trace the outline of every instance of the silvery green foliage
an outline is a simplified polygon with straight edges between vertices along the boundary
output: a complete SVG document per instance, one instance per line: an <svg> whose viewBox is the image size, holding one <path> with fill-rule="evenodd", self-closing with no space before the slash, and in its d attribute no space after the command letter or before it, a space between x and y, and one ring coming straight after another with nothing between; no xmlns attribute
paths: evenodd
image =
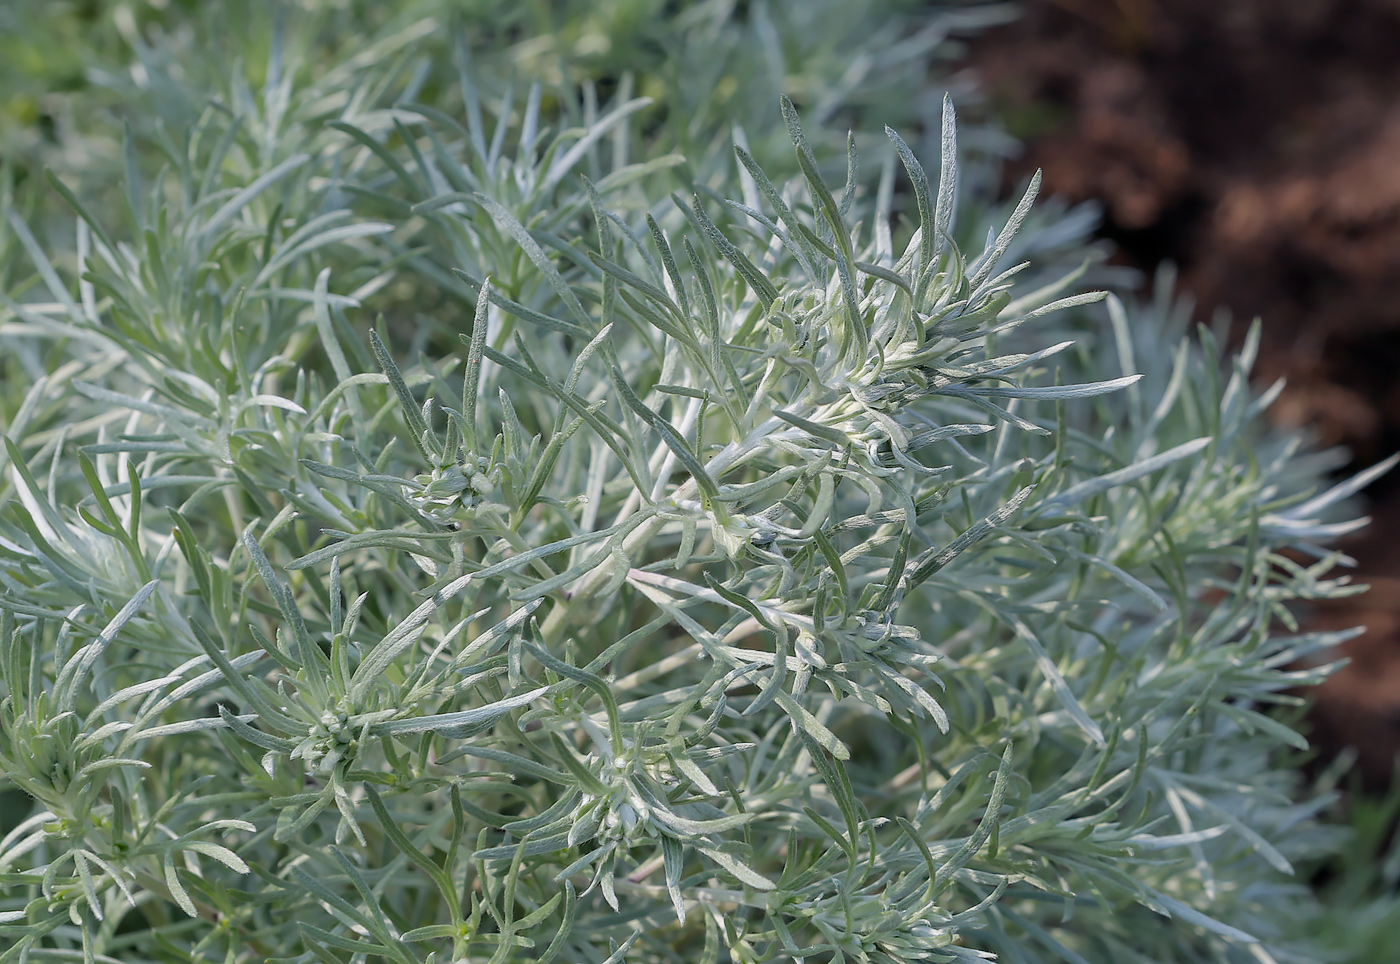
<svg viewBox="0 0 1400 964"><path fill-rule="evenodd" d="M275 56L259 96L231 84L144 190L134 163L126 226L80 202L75 265L56 264L19 213L9 211L2 339L24 380L6 388L0 551L0 768L37 806L0 844L0 960L701 961L1277 961L1310 959L1289 934L1313 909L1291 868L1332 844L1278 758L1303 740L1276 714L1338 636L1296 634L1288 602L1352 592L1322 544L1347 528L1328 513L1366 479L1316 494L1316 469L1264 430L1247 378L1255 340L1232 363L1175 329L1168 305L1090 315L1073 275L1030 289L1010 259L1036 190L992 221L960 225L955 119L945 103L933 173L893 130L867 177L852 145L837 183L785 100L786 168L757 162L739 137L732 159L658 157L637 146L643 107L628 94L550 112L541 93L483 93L467 63L455 93L426 104L428 67L409 74L410 97L365 66L421 42L412 29L326 70L283 71Z"/></svg>

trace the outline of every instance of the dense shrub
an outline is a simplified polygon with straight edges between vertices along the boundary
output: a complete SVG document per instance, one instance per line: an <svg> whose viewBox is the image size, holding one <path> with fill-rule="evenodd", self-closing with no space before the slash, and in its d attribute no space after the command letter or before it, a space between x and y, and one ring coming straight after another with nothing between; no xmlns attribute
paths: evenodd
<svg viewBox="0 0 1400 964"><path fill-rule="evenodd" d="M1335 843L1282 761L1298 687L1318 679L1335 634L1297 634L1289 603L1352 591L1323 544L1355 525L1328 515L1367 478L1317 493L1325 462L1267 430L1247 378L1256 339L1229 361L1214 334L1192 339L1169 293L1139 308L1083 290L1084 216L989 203L985 170L961 179L952 103L922 96L947 30L989 11L918 12L923 29L905 41L893 7L836 3L471 5L437 20L289 13L247 24L174 18L122 79L102 76L132 111L118 200L93 185L108 168L98 161L51 185L80 214L71 250L42 208L11 204L1 247L4 447L0 518L0 769L34 804L0 844L0 960L253 961L1161 961L1304 960L1297 926L1317 911L1292 869ZM214 36L243 36L241 55L209 53Z"/></svg>

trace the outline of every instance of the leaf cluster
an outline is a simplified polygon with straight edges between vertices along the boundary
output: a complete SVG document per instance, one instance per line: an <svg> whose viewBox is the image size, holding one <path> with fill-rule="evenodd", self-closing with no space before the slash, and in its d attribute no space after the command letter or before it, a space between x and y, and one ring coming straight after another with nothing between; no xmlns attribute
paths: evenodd
<svg viewBox="0 0 1400 964"><path fill-rule="evenodd" d="M1168 300L1137 308L1083 289L1077 227L1033 211L1038 178L1005 210L976 198L961 170L952 99L942 98L926 151L887 128L834 139L821 122L863 118L976 9L933 14L914 40L889 48L886 5L701 3L674 10L617 2L569 7L482 4L480 33L354 11L369 37L305 14L268 26L258 85L246 64L198 62L178 32L139 52L150 130L130 130L121 203L103 204L51 178L78 216L71 252L12 204L0 242L0 336L13 373L0 397L0 772L35 805L0 841L0 960L453 961L1223 961L1308 959L1292 925L1316 910L1292 869L1334 843L1279 761L1280 747L1305 747L1288 714L1342 634L1297 634L1291 603L1354 592L1325 543L1353 527L1332 514L1375 473L1320 490L1321 465L1266 429L1248 379L1258 330L1231 361L1208 331L1190 339ZM655 40L608 90L589 43Z"/></svg>

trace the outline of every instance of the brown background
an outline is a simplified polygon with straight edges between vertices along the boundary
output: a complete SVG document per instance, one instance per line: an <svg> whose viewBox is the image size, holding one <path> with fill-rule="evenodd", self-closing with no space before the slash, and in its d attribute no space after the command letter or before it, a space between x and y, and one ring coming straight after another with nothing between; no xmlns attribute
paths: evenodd
<svg viewBox="0 0 1400 964"><path fill-rule="evenodd" d="M1289 387L1273 412L1287 426L1310 426L1324 444L1345 444L1353 454L1353 472L1400 448L1400 0L1025 0L1021 19L974 40L965 66L981 80L995 113L1028 146L1006 173L1010 184L1043 167L1046 189L1074 200L1098 199L1106 209L1103 234L1117 242L1125 262L1148 268L1168 258L1181 268L1181 287L1196 298L1202 320L1222 306L1238 318L1264 317L1265 334L1258 374L1261 386L1286 375ZM1369 787L1387 786L1400 742L1400 475L1392 475L1369 490L1373 527L1347 545L1373 591L1358 599L1329 605L1309 615L1314 626L1336 628L1365 623L1370 631L1345 647L1353 662L1320 688L1312 715L1313 738L1325 754L1354 744Z"/></svg>

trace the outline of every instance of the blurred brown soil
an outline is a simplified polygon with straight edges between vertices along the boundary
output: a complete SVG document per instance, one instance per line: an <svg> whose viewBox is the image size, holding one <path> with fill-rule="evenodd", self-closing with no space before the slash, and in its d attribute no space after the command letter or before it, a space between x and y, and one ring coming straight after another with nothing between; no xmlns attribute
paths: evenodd
<svg viewBox="0 0 1400 964"><path fill-rule="evenodd" d="M1290 385L1273 412L1283 424L1313 427L1325 443L1347 445L1360 469L1400 447L1400 0L1025 0L1023 18L973 41L967 65L979 78L1011 132L1027 142L1025 153L1006 173L1010 183L1042 167L1047 191L1078 200L1097 199L1105 206L1104 234L1117 242L1126 261L1148 269L1165 258L1181 266L1181 287L1195 296L1203 318L1222 306L1238 318L1263 317L1266 334L1257 373L1264 385L1283 375ZM1319 689L1313 714L1314 738L1327 750L1356 745L1368 785L1384 786L1400 747L1400 473L1371 487L1372 527L1345 547L1361 562L1356 578L1374 586L1364 597L1323 607L1311 617L1319 629L1367 624L1370 631L1345 647L1352 663Z"/></svg>

